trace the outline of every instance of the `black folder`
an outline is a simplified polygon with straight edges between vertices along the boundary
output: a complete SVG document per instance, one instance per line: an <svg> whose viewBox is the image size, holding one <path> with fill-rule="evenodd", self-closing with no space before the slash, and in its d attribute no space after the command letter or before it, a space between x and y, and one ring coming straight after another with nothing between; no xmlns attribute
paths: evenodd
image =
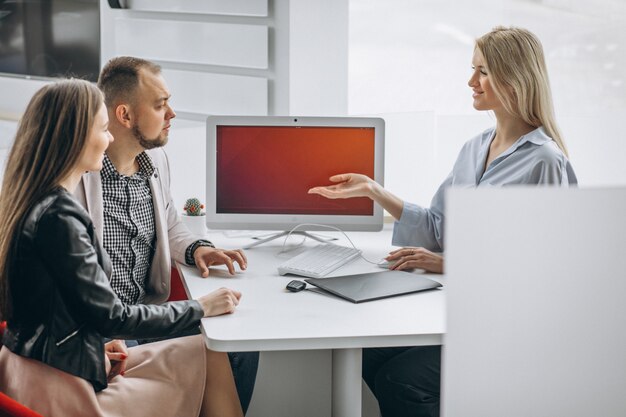
<svg viewBox="0 0 626 417"><path fill-rule="evenodd" d="M442 284L423 276L412 273L400 271L379 271L381 272L368 273L326 278L311 278L305 279L306 282L324 291L338 296L354 303L358 303L396 296L411 293L439 288Z"/></svg>

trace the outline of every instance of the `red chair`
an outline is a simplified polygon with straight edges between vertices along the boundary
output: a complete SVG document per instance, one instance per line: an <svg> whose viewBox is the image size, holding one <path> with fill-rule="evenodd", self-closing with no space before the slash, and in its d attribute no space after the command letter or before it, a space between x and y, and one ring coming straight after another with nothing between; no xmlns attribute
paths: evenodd
<svg viewBox="0 0 626 417"><path fill-rule="evenodd" d="M37 413L22 405L17 402L4 394L5 393L0 392L0 417L43 417L41 414Z"/></svg>
<svg viewBox="0 0 626 417"><path fill-rule="evenodd" d="M180 276L176 267L171 267L171 287L170 296L168 300L169 301L189 300L187 295L183 284Z"/></svg>
<svg viewBox="0 0 626 417"><path fill-rule="evenodd" d="M4 394L5 393L0 392L0 417L44 417L39 414L20 404L11 398ZM6 322L0 322L0 341L6 326ZM1 342L0 344L0 350L2 347Z"/></svg>

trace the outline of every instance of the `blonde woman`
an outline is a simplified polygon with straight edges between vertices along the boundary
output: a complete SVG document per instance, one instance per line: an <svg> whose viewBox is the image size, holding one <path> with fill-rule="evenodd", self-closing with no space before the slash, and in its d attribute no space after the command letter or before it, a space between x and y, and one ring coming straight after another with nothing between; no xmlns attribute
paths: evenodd
<svg viewBox="0 0 626 417"><path fill-rule="evenodd" d="M334 185L311 188L309 192L333 199L338 198L368 197L377 202L397 220L394 226L393 245L404 247L390 253L386 259L391 263L390 269L400 270L418 268L441 274L444 269L444 258L439 252L444 252L444 192L447 187L483 187L523 185L543 185L566 186L577 184L576 176L567 157L567 151L555 121L543 50L540 42L535 35L525 29L498 27L476 40L472 62L472 73L468 83L472 91L473 107L480 111L493 111L497 124L471 139L464 145L451 172L437 191L429 208L405 202L366 176L353 173L338 174L330 178ZM377 397L384 417L395 416L436 416L439 412L439 392L440 348L436 346L364 350L363 366L364 379Z"/></svg>
<svg viewBox="0 0 626 417"><path fill-rule="evenodd" d="M377 202L396 219L392 243L396 246L411 246L390 253L386 259L392 263L391 269L404 269L421 268L432 272L443 273L443 257L435 252L444 251L444 193L446 188L453 186L570 185L577 184L577 179L567 156L567 151L555 121L547 73L541 44L533 34L524 29L498 27L477 40L472 61L472 74L467 84L472 89L473 107L480 111L492 110L496 118L496 125L471 139L464 145L451 172L436 192L428 209L404 201L364 175L349 173L334 175L330 179L335 185L315 187L308 191L312 194L318 194L330 199L360 197L368 197Z"/></svg>
<svg viewBox="0 0 626 417"><path fill-rule="evenodd" d="M34 95L23 116L7 162L0 198L0 319L8 321L0 351L0 390L38 413L48 416L243 416L227 355L207 350L200 336L191 336L128 349L120 339L137 336L150 337L165 336L198 326L200 318L234 312L241 296L237 291L221 289L195 300L153 305L128 305L119 300L108 283L112 265L96 236L92 220L71 194L84 172L101 169L105 150L113 139L108 130L108 116L101 92L87 81L71 80L46 85ZM105 343L105 337L117 339Z"/></svg>

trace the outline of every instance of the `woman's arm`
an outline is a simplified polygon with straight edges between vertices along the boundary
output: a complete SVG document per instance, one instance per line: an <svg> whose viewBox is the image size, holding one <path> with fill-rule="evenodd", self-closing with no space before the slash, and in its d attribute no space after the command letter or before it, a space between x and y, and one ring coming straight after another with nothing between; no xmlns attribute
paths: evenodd
<svg viewBox="0 0 626 417"><path fill-rule="evenodd" d="M326 186L320 186L312 188L307 192L310 194L317 194L330 199L341 199L359 197L368 197L380 205L396 219L400 219L404 204L402 200L365 175L352 173L345 173L332 176L329 180L337 184Z"/></svg>
<svg viewBox="0 0 626 417"><path fill-rule="evenodd" d="M143 338L164 336L182 331L196 325L202 317L232 312L237 304L241 294L235 291L224 289L217 290L197 301L183 301L168 303L161 305L129 305L122 303L112 289L106 275L99 262L98 256L106 256L102 249L96 250L86 226L78 214L68 211L47 213L40 220L34 240L45 268L53 279L70 313L78 322L85 322L105 336L110 337L126 337Z"/></svg>
<svg viewBox="0 0 626 417"><path fill-rule="evenodd" d="M362 197L367 197L375 201L391 214L399 222L394 226L393 244L397 246L423 246L430 250L443 250L443 199L445 189L451 184L452 176L448 176L435 195L431 203L431 208L426 208L405 202L368 177L361 174L348 173L332 176L329 180L338 184L314 187L309 190L308 194L317 194L330 199Z"/></svg>

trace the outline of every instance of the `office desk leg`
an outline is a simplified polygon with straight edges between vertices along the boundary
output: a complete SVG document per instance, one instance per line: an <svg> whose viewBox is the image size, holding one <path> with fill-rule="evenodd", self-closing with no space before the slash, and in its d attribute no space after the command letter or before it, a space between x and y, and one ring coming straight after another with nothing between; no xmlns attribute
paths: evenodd
<svg viewBox="0 0 626 417"><path fill-rule="evenodd" d="M334 349L332 352L332 417L361 417L362 413L362 385L361 381L362 365L362 349L357 348L353 349Z"/></svg>

